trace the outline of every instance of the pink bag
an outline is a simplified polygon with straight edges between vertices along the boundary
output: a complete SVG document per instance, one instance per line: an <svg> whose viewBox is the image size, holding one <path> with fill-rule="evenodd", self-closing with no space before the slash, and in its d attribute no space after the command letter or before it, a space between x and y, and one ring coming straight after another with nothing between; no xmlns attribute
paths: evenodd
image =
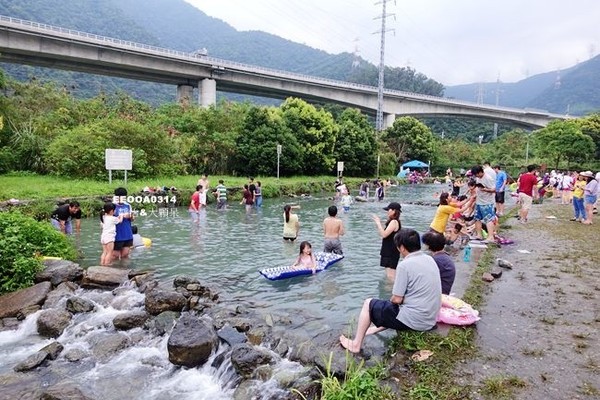
<svg viewBox="0 0 600 400"><path fill-rule="evenodd" d="M478 311L472 308L472 306L460 299L449 295L442 295L442 306L437 317L437 321L452 325L457 325L461 326L470 325L480 320Z"/></svg>

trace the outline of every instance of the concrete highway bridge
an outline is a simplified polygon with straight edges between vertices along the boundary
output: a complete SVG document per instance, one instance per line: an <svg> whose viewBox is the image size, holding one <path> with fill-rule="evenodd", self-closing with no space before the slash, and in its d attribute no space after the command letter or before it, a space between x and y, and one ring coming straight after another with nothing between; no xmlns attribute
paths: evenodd
<svg viewBox="0 0 600 400"><path fill-rule="evenodd" d="M0 15L0 61L91 73L175 85L178 101L193 101L193 88L199 88L199 105L206 107L216 103L216 91L236 93L282 99L289 97L299 97L309 102L336 103L344 106L357 108L369 114L376 114L378 88L369 86L293 73L214 58L200 53L189 53L146 45ZM543 110L500 107L394 90L384 90L384 126L390 126L397 116L456 116L481 118L497 122L512 122L529 129L543 127L555 119L567 119L565 115L551 114Z"/></svg>

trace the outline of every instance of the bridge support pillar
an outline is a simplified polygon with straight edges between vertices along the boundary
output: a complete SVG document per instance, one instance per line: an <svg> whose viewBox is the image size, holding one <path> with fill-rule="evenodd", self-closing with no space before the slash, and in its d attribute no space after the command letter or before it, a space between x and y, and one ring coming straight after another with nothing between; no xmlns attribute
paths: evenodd
<svg viewBox="0 0 600 400"><path fill-rule="evenodd" d="M199 85L199 102L202 108L207 108L216 104L216 81L213 79L207 79L200 80Z"/></svg>
<svg viewBox="0 0 600 400"><path fill-rule="evenodd" d="M396 114L384 114L384 125L383 123L384 128L391 128L396 118Z"/></svg>
<svg viewBox="0 0 600 400"><path fill-rule="evenodd" d="M180 104L186 104L184 105L190 104L190 103L193 98L193 86L180 84L182 85L177 85L177 102Z"/></svg>

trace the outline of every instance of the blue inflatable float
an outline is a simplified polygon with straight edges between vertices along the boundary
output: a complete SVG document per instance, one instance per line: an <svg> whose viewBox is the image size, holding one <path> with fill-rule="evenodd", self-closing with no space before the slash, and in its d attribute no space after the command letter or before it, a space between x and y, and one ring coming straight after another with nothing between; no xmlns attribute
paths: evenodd
<svg viewBox="0 0 600 400"><path fill-rule="evenodd" d="M310 275L313 273L312 269L295 269L290 266L284 266L280 267L276 267L263 269L259 271L264 277L270 280L276 280L285 279L297 276ZM315 252L316 265L316 273L320 272L328 268L328 267L344 258L343 255L333 254L335 253Z"/></svg>

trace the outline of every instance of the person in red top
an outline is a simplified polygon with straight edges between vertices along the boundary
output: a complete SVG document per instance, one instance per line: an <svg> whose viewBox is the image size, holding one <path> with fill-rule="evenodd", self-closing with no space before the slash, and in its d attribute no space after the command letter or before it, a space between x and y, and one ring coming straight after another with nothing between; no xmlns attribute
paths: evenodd
<svg viewBox="0 0 600 400"><path fill-rule="evenodd" d="M529 165L527 168L527 173L522 174L519 178L518 184L519 202L521 206L519 213L520 221L522 223L526 223L527 219L528 213L531 207L533 199L538 191L533 189L537 186L537 176L535 175L536 165Z"/></svg>
<svg viewBox="0 0 600 400"><path fill-rule="evenodd" d="M188 210L191 216L193 222L198 223L200 222L200 217L199 219L201 205L200 202L200 192L202 189L202 185L198 185L196 186L196 190L192 195L190 201L189 209Z"/></svg>

